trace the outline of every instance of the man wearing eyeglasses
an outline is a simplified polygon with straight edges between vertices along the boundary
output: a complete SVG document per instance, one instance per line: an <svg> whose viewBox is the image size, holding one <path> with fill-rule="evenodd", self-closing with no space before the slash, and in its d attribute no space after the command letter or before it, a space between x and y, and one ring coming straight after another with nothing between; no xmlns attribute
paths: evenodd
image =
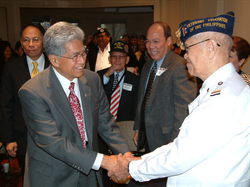
<svg viewBox="0 0 250 187"><path fill-rule="evenodd" d="M39 25L33 24L29 24L23 28L21 32L21 37L20 41L24 52L23 56L17 58L12 60L5 64L2 77L1 92L1 115L2 123L1 130L2 140L6 145L6 149L8 153L11 157L17 157L21 169L22 177L24 174L25 161L25 157L27 142L27 133L24 120L22 116L22 111L21 106L18 95L18 91L23 84L34 76L42 71L49 66L49 61L47 57L43 52L43 37L45 30ZM34 62L36 67L34 69Z"/></svg>
<svg viewBox="0 0 250 187"><path fill-rule="evenodd" d="M138 102L135 121L134 129L137 130L133 138L138 150L140 150L144 147L146 153L150 152L161 146L173 141L177 136L179 132L179 129L184 119L188 114L188 105L195 97L197 92L196 85L194 78L190 78L186 69L184 58L177 55L170 49L172 41L170 26L163 22L154 22L149 28L147 32L147 37L145 41L148 52L152 59L151 61L146 62L142 69L138 94ZM161 179L153 182L149 185L156 186L165 186L166 179Z"/></svg>
<svg viewBox="0 0 250 187"><path fill-rule="evenodd" d="M250 181L250 97L250 89L248 85L236 71L234 66L229 60L229 56L233 42L232 37L235 18L233 12L230 12L213 17L204 18L188 21L179 28L176 34L184 43L186 48L186 53L184 56L187 60L187 67L191 75L200 77L204 82L200 90L200 94L189 106L189 114L182 124L179 135L173 142L163 146L146 155L142 156L141 160L130 162L122 159L122 155L118 156L118 164L125 166L120 171L114 170L115 173L119 173L119 179L127 178L129 174L135 179L141 181L147 181L155 178L168 177L167 186L184 187L250 187ZM124 176L120 177L123 172Z"/></svg>
<svg viewBox="0 0 250 187"><path fill-rule="evenodd" d="M109 103L111 103L111 99L118 86L119 88L119 101L117 111L113 111L111 107L111 113L113 112L115 121L133 121L135 117L135 113L137 101L137 95L139 84L139 77L136 75L126 70L126 66L131 58L128 55L129 49L127 44L123 41L117 41L112 43L110 52L109 61L112 67L97 72L100 76L102 80L104 87L105 92L107 96ZM117 82L115 81L117 76Z"/></svg>
<svg viewBox="0 0 250 187"><path fill-rule="evenodd" d="M46 32L44 38L44 44L46 53L51 63L50 67L27 82L22 86L19 92L20 99L23 109L23 113L28 131L28 141L26 169L24 179L24 186L48 187L63 186L87 186L92 187L103 186L99 169L102 168L109 170L115 165L117 160L115 155L109 156L98 153L99 152L98 139L98 133L110 147L115 154L122 153L129 156L132 156L126 141L122 136L109 111L109 105L99 77L96 73L88 70L84 70L86 59L86 48L83 44L84 34L80 28L67 22L58 22L49 28Z"/></svg>

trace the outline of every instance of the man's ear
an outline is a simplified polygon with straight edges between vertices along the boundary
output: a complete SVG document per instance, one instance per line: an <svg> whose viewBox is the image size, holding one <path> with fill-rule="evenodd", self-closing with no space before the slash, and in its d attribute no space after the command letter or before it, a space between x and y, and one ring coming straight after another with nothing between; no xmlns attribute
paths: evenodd
<svg viewBox="0 0 250 187"><path fill-rule="evenodd" d="M170 46L172 42L172 40L173 40L171 36L170 36L166 39L167 41L167 42L169 45Z"/></svg>
<svg viewBox="0 0 250 187"><path fill-rule="evenodd" d="M50 54L48 57L53 67L58 67L59 66L58 61L58 57L56 55Z"/></svg>
<svg viewBox="0 0 250 187"><path fill-rule="evenodd" d="M239 65L240 67L244 64L245 60L245 58L244 58L240 60Z"/></svg>
<svg viewBox="0 0 250 187"><path fill-rule="evenodd" d="M214 57L217 51L219 46L217 45L217 41L213 39L211 39L207 41L207 45L206 45L208 52L208 56L210 59Z"/></svg>
<svg viewBox="0 0 250 187"><path fill-rule="evenodd" d="M130 56L127 56L126 59L126 64L128 64L130 59Z"/></svg>

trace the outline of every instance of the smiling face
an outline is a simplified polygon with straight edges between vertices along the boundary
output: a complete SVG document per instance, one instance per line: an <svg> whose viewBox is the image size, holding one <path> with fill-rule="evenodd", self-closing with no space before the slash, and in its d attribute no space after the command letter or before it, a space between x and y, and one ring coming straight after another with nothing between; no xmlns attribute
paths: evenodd
<svg viewBox="0 0 250 187"><path fill-rule="evenodd" d="M105 48L108 44L110 41L110 36L107 36L105 32L103 33L98 34L98 44L101 48Z"/></svg>
<svg viewBox="0 0 250 187"><path fill-rule="evenodd" d="M55 55L49 55L49 58L53 66L56 70L59 73L66 78L71 81L75 78L79 78L79 77L83 76L84 72L84 68L86 60L86 56L82 56L78 58L78 57L74 60L68 58L71 58L77 55L82 54L84 50L84 46L82 41L80 40L75 40L71 42L70 42L65 45L65 49L66 51L62 58Z"/></svg>
<svg viewBox="0 0 250 187"><path fill-rule="evenodd" d="M35 61L42 55L43 51L43 42L40 30L38 28L31 26L29 26L23 30L21 41L22 46L23 50L26 54L28 56L33 60ZM31 40L36 38L41 40L37 42L36 43L36 44ZM28 43L23 42L26 40L30 40L30 42Z"/></svg>
<svg viewBox="0 0 250 187"><path fill-rule="evenodd" d="M171 41L172 43L172 38L170 37L166 38L164 34L164 30L162 26L159 24L153 24L153 25L149 27L147 34L146 45L148 52L153 60L158 61L162 59L167 53L170 49Z"/></svg>
<svg viewBox="0 0 250 187"><path fill-rule="evenodd" d="M112 52L109 57L109 62L113 65L111 66L115 66L119 69L116 70L117 73L119 73L123 70L126 65L127 64L128 64L130 57L125 54L126 53L118 52Z"/></svg>

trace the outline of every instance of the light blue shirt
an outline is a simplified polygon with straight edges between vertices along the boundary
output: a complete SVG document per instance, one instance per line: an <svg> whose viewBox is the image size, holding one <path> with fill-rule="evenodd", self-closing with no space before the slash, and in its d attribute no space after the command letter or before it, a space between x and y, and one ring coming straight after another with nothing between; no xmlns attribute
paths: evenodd
<svg viewBox="0 0 250 187"><path fill-rule="evenodd" d="M163 61L168 53L161 59L162 60L157 61L157 68L155 76L155 78L158 70L161 66L163 62ZM154 65L155 61L152 63L152 65L147 78L147 83L144 90L144 96L145 94L145 93L147 86L150 74L151 71Z"/></svg>
<svg viewBox="0 0 250 187"><path fill-rule="evenodd" d="M119 82L120 80L119 86L120 84L120 96L121 96L123 88L124 79L125 75L124 77L123 75L125 72L125 66L124 69L119 73L117 73L115 70L114 74L114 78L115 78L117 74L119 74L118 81ZM108 83L110 79L105 76L105 73L103 76L103 83L104 85L108 84ZM123 79L121 80L120 82L121 77ZM123 78L122 77L123 76Z"/></svg>

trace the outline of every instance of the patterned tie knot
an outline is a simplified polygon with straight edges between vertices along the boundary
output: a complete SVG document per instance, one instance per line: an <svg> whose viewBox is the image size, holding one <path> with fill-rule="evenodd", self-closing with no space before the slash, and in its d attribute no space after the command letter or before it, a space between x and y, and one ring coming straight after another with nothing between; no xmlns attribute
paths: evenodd
<svg viewBox="0 0 250 187"><path fill-rule="evenodd" d="M73 82L71 82L69 88L70 91L73 92L74 92L74 87L75 83Z"/></svg>
<svg viewBox="0 0 250 187"><path fill-rule="evenodd" d="M31 75L32 78L38 74L39 72L37 68L38 64L37 62L32 62L33 66L33 69Z"/></svg>
<svg viewBox="0 0 250 187"><path fill-rule="evenodd" d="M38 63L36 62L32 62L33 65L35 69L37 69Z"/></svg>

